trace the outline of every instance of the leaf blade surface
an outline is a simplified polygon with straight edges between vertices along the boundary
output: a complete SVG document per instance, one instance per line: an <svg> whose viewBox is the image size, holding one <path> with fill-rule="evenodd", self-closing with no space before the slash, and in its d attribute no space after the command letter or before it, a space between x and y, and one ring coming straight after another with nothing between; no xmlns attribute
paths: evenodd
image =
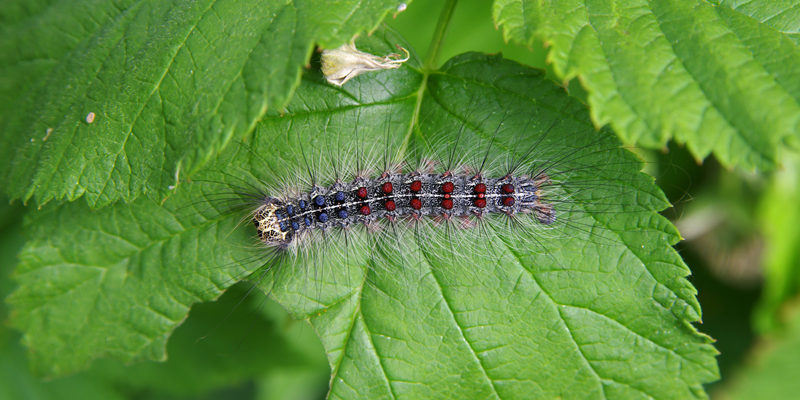
<svg viewBox="0 0 800 400"><path fill-rule="evenodd" d="M535 38L543 39L551 48L549 58L560 78L568 80L578 76L588 91L593 122L599 126L610 123L624 142L655 148L663 147L671 137L686 145L698 160L712 153L726 166L741 165L747 168L771 169L778 164L779 147L784 141L795 142L800 118L797 63L800 52L795 37L797 20L796 2L744 2L726 1L716 4L700 0L691 2L639 1L622 4L606 1L576 2L536 2L524 0L494 2L493 17L508 39L530 46Z"/></svg>
<svg viewBox="0 0 800 400"><path fill-rule="evenodd" d="M372 30L396 4L391 0L328 2L303 1L247 2L232 0L158 1L144 0L88 1L78 2L10 2L0 8L0 18L6 19L0 44L0 68L4 77L0 84L1 157L13 161L3 167L2 176L9 197L27 200L34 196L40 205L52 199L74 200L85 195L92 208L104 207L118 200L131 201L143 193L162 201L181 173L190 175L232 141L249 132L267 109L281 109L298 83L302 66L307 63L315 42L323 46L337 46L363 30ZM93 123L86 122L90 112L94 115Z"/></svg>
<svg viewBox="0 0 800 400"><path fill-rule="evenodd" d="M268 113L248 142L232 146L212 162L200 177L218 184L184 183L162 208L146 198L89 214L88 207L68 203L53 215L76 217L55 227L96 225L90 236L101 230L98 221L121 220L113 236L124 236L125 263L144 257L149 244L160 247L138 278L145 283L157 279L159 288L147 296L185 298L187 303L214 297L218 292L196 295L210 283L222 289L245 273L297 318L307 319L323 341L333 371L329 398L507 398L536 396L573 398L704 397L701 384L719 376L709 339L690 325L701 317L694 290L684 277L690 273L671 246L680 238L673 226L656 212L668 204L650 178L640 172L641 163L607 131L595 132L584 105L544 78L544 72L491 56L466 53L425 77L415 57L400 69L357 77L341 89L324 84L310 71L283 114ZM241 248L253 233L233 228L243 216L225 217L218 214L226 208L214 199L229 192L218 187L280 190L286 182L302 181L310 165L325 186L342 164L365 157L385 158L386 145L409 161L426 150L452 149L457 141L467 155L492 143L493 157L521 157L531 143L539 143L537 159L558 161L572 180L563 193L573 207L560 216L567 222L552 230L516 230L493 219L481 228L452 231L405 227L384 236L355 227L345 236L335 233L300 257L274 260L261 269L265 254ZM18 272L21 288L11 299L19 314L14 324L27 332L28 344L40 353L51 347L48 336L66 333L45 329L39 320L29 316L28 293L60 286L54 282L44 289L36 271L49 267L62 270L62 261L27 257ZM23 254L46 254L46 241L68 240L68 229L47 227L48 216L35 220L42 231ZM359 41L359 48L378 54L403 41L387 31ZM133 341L123 356L132 359L164 356ZM159 215L158 221L177 221L168 228L122 228L150 224L147 214ZM173 327L162 323L153 335L161 345ZM85 360L114 353L107 350L85 352L85 346L78 355ZM126 320L141 321L150 313L141 307ZM109 269L120 263L105 255L97 264ZM181 303L169 307L175 321L185 310ZM102 311L85 314L99 322L111 318ZM40 369L53 370L52 361L37 356ZM141 290L126 297L141 304ZM56 311L60 304L44 304ZM98 216L91 224L86 215Z"/></svg>

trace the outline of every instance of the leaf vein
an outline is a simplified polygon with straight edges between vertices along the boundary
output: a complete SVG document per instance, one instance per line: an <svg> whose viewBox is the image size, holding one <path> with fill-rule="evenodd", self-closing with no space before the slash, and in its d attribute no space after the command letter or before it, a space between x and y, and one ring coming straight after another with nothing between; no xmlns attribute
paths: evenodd
<svg viewBox="0 0 800 400"><path fill-rule="evenodd" d="M489 375L483 363L483 360L478 355L473 347L472 343L467 339L462 328L450 303L445 295L443 287L436 274L429 260L427 264L430 269L430 275L436 284L441 300L446 307L455 326L456 327L460 337L469 349L472 356L474 358L484 377L488 380L494 394L498 399L502 399L497 389L493 380ZM423 252L427 259L428 257L427 253Z"/></svg>

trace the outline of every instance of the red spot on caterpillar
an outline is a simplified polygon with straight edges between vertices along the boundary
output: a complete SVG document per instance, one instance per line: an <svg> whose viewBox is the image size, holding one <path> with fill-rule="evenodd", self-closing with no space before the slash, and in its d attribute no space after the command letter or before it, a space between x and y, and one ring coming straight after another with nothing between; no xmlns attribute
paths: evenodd
<svg viewBox="0 0 800 400"><path fill-rule="evenodd" d="M393 211L396 209L396 205L394 201L392 200L387 200L384 205L386 210L389 211ZM390 182L389 185L391 185Z"/></svg>
<svg viewBox="0 0 800 400"><path fill-rule="evenodd" d="M357 196L362 199L365 199L367 196L367 189L364 187L360 187L357 192Z"/></svg>
<svg viewBox="0 0 800 400"><path fill-rule="evenodd" d="M383 193L388 194L392 193L393 189L393 186L391 182L386 182L382 185L382 189Z"/></svg>
<svg viewBox="0 0 800 400"><path fill-rule="evenodd" d="M512 197L504 197L502 201L504 206L505 206L509 207L514 205L515 203L515 199Z"/></svg>
<svg viewBox="0 0 800 400"><path fill-rule="evenodd" d="M485 197L485 193L478 193L477 195L478 199L484 199Z"/></svg>
<svg viewBox="0 0 800 400"><path fill-rule="evenodd" d="M514 192L514 186L510 184L504 184L506 185L502 185L501 189L504 193L509 194L515 193Z"/></svg>
<svg viewBox="0 0 800 400"><path fill-rule="evenodd" d="M474 201L474 205L479 208L485 208L487 203L485 199L480 198Z"/></svg>
<svg viewBox="0 0 800 400"><path fill-rule="evenodd" d="M421 181L417 180L410 183L410 190L413 192L419 192L421 189Z"/></svg>
<svg viewBox="0 0 800 400"><path fill-rule="evenodd" d="M411 199L410 204L411 208L415 210L420 210L422 206L422 204L420 200L416 198L412 198L414 199Z"/></svg>
<svg viewBox="0 0 800 400"><path fill-rule="evenodd" d="M371 214L370 206L364 205L359 210L361 214L366 216Z"/></svg>
<svg viewBox="0 0 800 400"><path fill-rule="evenodd" d="M454 184L451 182L445 182L442 186L442 192L445 193L452 193L454 189Z"/></svg>
<svg viewBox="0 0 800 400"><path fill-rule="evenodd" d="M453 208L453 201L449 199L444 199L441 204L444 209L449 210Z"/></svg>
<svg viewBox="0 0 800 400"><path fill-rule="evenodd" d="M481 194L486 192L486 188L485 184L481 183L479 183L473 189L475 193L477 193ZM480 198L480 195L479 196Z"/></svg>
<svg viewBox="0 0 800 400"><path fill-rule="evenodd" d="M446 193L443 195L444 199L449 199L451 198L451 194L450 193Z"/></svg>

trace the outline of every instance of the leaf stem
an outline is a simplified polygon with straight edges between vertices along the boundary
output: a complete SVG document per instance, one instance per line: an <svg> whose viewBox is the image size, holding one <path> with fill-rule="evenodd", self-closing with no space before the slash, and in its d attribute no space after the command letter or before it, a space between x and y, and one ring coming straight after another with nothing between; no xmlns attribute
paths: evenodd
<svg viewBox="0 0 800 400"><path fill-rule="evenodd" d="M447 0L442 10L430 45L423 66L426 72L431 70L437 66L438 58L440 54L442 45L450 25L450 21L454 12L458 0Z"/></svg>
<svg viewBox="0 0 800 400"><path fill-rule="evenodd" d="M414 111L411 122L402 144L400 147L398 154L405 154L415 128L419 121L419 116L428 78L431 72L437 66L438 57L458 0L447 0L442 10L430 45L423 64L422 71L423 76L421 84L417 93L417 98Z"/></svg>

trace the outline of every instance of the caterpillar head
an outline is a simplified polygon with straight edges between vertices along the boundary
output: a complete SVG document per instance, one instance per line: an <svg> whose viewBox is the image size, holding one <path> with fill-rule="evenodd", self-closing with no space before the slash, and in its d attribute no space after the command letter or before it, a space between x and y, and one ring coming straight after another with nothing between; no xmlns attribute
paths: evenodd
<svg viewBox="0 0 800 400"><path fill-rule="evenodd" d="M279 211L284 205L278 200L269 198L254 212L253 221L256 227L260 241L270 247L274 247L287 248L291 244L293 237L291 229L287 229L285 218L281 215Z"/></svg>

